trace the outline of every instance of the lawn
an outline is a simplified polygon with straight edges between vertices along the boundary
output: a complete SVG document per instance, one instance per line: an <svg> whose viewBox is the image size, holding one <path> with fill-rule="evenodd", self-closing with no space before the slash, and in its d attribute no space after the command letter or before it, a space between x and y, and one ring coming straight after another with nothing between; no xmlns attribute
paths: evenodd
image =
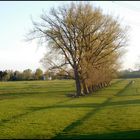
<svg viewBox="0 0 140 140"><path fill-rule="evenodd" d="M11 82L0 82L0 139L6 138L15 139L22 138L27 139L61 139L65 138L69 139L76 138L82 139L89 138L111 138L109 139L116 138L116 139L123 138L140 138L140 79L135 79L135 83L131 83L132 79L122 80L124 79L119 79L113 81L111 86L103 89L91 95L83 97L77 98L67 97L66 94L75 92L75 84L73 80L63 80L41 81L33 81Z"/></svg>

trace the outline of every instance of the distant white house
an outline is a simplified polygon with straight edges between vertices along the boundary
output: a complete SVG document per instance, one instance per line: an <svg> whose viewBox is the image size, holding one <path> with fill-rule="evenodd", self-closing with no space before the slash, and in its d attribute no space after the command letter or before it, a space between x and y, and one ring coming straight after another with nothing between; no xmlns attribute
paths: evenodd
<svg viewBox="0 0 140 140"><path fill-rule="evenodd" d="M42 78L44 80L52 80L52 77L51 76L47 77L46 77L45 73Z"/></svg>
<svg viewBox="0 0 140 140"><path fill-rule="evenodd" d="M52 80L52 79L51 75L49 78L48 76L48 80Z"/></svg>

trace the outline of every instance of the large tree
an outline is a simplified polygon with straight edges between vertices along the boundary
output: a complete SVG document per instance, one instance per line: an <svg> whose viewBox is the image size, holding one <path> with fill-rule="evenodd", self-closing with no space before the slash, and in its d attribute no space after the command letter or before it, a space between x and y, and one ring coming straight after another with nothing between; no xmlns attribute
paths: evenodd
<svg viewBox="0 0 140 140"><path fill-rule="evenodd" d="M125 36L125 29L121 28L121 27L117 19L114 19L112 16L103 14L101 9L97 8L93 8L90 3L71 3L71 4L51 9L49 15L44 11L40 17L42 21L38 22L33 22L34 27L32 31L30 31L30 39L40 39L41 42L45 42L50 51L47 56L47 62L50 64L51 68L63 68L65 65L65 69L68 69L70 65L73 70L76 83L76 94L77 96L81 95L81 88L82 82L85 82L85 78L88 81L94 81L90 78L86 77L96 69L97 69L103 64L109 61L109 56L114 52L118 53L118 49L125 46L126 39Z"/></svg>

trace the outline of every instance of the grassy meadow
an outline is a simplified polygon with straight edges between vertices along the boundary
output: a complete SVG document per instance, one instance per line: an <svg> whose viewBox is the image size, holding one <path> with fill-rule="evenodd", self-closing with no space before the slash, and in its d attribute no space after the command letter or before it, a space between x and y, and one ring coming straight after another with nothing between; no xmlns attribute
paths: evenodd
<svg viewBox="0 0 140 140"><path fill-rule="evenodd" d="M8 82L0 82L0 139L10 138L15 139L21 138L30 139L66 139L64 138L70 139L75 138L79 139L96 138L108 138L112 139L127 138L125 139L134 138L140 138L140 79L134 79L136 82L132 82L133 79L120 79L112 81L112 86L103 89L91 95L83 97L77 98L67 97L66 94L75 92L75 84L73 80L63 80L41 81L30 81Z"/></svg>

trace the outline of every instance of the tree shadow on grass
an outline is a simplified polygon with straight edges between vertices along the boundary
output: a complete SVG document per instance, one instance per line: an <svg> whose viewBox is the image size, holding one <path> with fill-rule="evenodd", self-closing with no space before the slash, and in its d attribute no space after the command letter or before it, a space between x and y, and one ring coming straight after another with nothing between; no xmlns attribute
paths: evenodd
<svg viewBox="0 0 140 140"><path fill-rule="evenodd" d="M28 91L21 91L16 93L10 92L12 93L4 93L0 94L0 100L11 99L15 99L19 98L32 96L37 95L45 95L50 96L50 95L54 97L56 96L60 96L61 98L61 95L65 95L66 90L65 92L65 90L56 91L54 90L50 91L52 90L48 91L30 91L26 90ZM57 95L56 93L57 91Z"/></svg>
<svg viewBox="0 0 140 140"><path fill-rule="evenodd" d="M74 134L67 135L63 134L65 135L60 134L62 135L58 135L53 139L140 139L140 130L133 130L129 131L119 131L110 133L96 134L78 134L74 135Z"/></svg>
<svg viewBox="0 0 140 140"><path fill-rule="evenodd" d="M136 105L140 104L140 99L134 100L121 101L115 102L110 102L105 104L95 103L90 103L76 104L60 105L68 101L70 101L73 99L69 99L67 100L61 101L55 104L55 105L48 106L36 107L38 106L34 107L28 107L26 108L27 112L22 113L11 117L12 118L6 119L1 119L0 124L1 125L6 123L14 119L17 119L21 117L25 116L34 112L48 109L62 109L67 108L71 109L76 108L94 108L88 112L83 119L80 119L70 125L71 126L66 127L65 131L68 131L72 129L76 126L80 125L83 121L87 119L92 115L96 113L96 112L100 110L101 107L116 106L135 105L133 104L137 104Z"/></svg>
<svg viewBox="0 0 140 140"><path fill-rule="evenodd" d="M113 107L119 105L120 107L120 105L124 106L129 105L140 104L140 100L130 100L124 101L112 102L108 102L112 99L108 99L106 102L99 104L92 103L84 104L85 105L81 104L77 104L73 105L75 104L63 105L59 104L59 105L48 107L33 107L27 108L33 111L37 111L45 109L53 109L70 108L78 108L82 107L81 108L85 107L89 108L89 107L93 108L93 109L89 111L86 115L81 118L80 118L73 122L71 124L64 128L64 130L57 135L57 136L53 139L61 137L61 134L63 137L63 134L69 134L69 132L78 126L83 124L85 121L86 120L90 118L90 117L94 115L99 111L105 107L111 106ZM110 138L112 138L120 133L120 132L118 133L107 134L101 135L90 135L92 136L88 135L88 137L86 134L86 137L82 135L82 137L76 137L80 139L83 138L83 139L86 138L86 139L89 138L89 139L94 137L96 138L100 138L102 139L105 135L107 138L111 136L114 136ZM124 134L120 135L118 136L124 136L122 135ZM71 136L70 139L72 138ZM140 134L139 135L140 137Z"/></svg>
<svg viewBox="0 0 140 140"><path fill-rule="evenodd" d="M0 125L4 125L4 124L9 122L15 119L15 120L19 118L23 117L29 114L31 114L38 111L45 109L48 109L53 107L62 103L64 103L73 99L69 99L55 103L55 105L51 105L46 107L39 107L34 109L33 110L31 106L31 109L27 107L26 109L27 111L20 114L15 115L8 117L10 118L4 119L0 119Z"/></svg>
<svg viewBox="0 0 140 140"><path fill-rule="evenodd" d="M69 131L70 131L78 126L83 124L85 120L89 119L90 117L94 115L105 107L109 105L109 104L113 102L109 102L111 101L113 97L111 97L109 98L94 109L90 111L84 116L73 122L69 125L60 133L55 137L60 136L61 136L61 134L65 133L69 133ZM120 93L122 93L129 87L131 87L129 86L133 83L132 82L131 80L128 84L125 84L127 85L114 96L118 96L122 94ZM129 102L128 100L128 102L124 101L126 102L122 104L125 104ZM136 101L132 102L135 103L135 102Z"/></svg>
<svg viewBox="0 0 140 140"><path fill-rule="evenodd" d="M110 102L106 104L101 105L103 104L101 103L102 104L98 103L90 103L76 104L72 104L62 105L60 104L51 106L47 106L37 107L38 106L34 107L27 107L27 110L37 111L46 109L58 109L63 108L61 109L66 108L95 108L99 106L102 107L109 107L120 106L131 105L135 105L140 104L140 99L135 99L137 100L128 100L124 101Z"/></svg>

